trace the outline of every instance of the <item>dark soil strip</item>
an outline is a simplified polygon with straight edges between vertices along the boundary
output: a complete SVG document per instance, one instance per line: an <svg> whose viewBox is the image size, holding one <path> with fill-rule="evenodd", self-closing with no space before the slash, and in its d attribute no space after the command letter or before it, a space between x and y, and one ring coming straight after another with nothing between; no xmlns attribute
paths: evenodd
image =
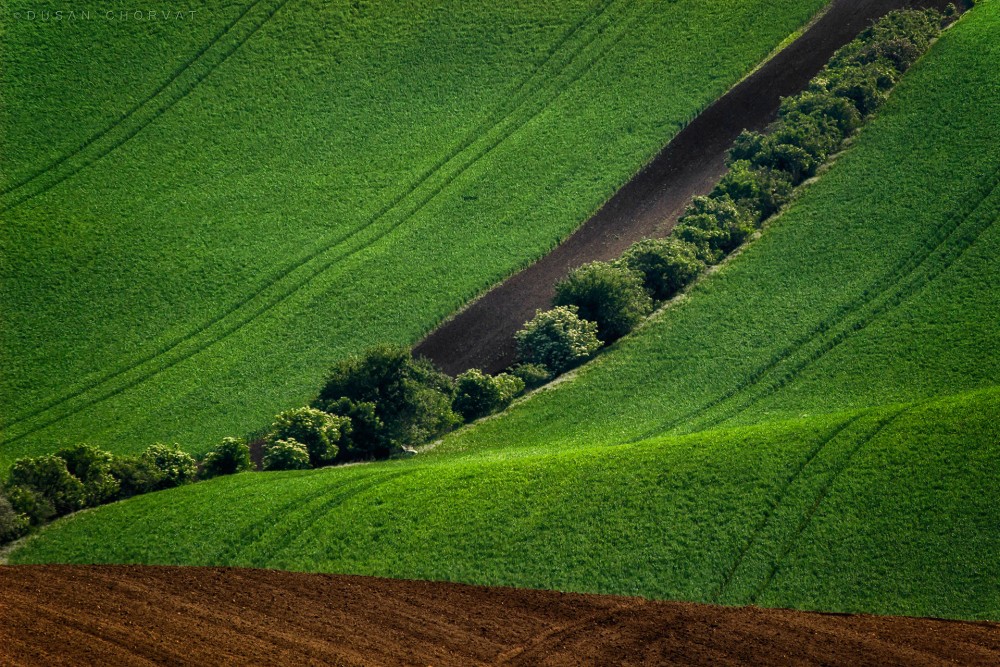
<svg viewBox="0 0 1000 667"><path fill-rule="evenodd" d="M118 566L0 566L0 664L6 665L358 665L565 665L569 664L798 665L1000 665L1000 624L892 617L833 615L748 607L740 608L439 583L257 570Z"/></svg>
<svg viewBox="0 0 1000 667"><path fill-rule="evenodd" d="M693 196L707 194L724 172L725 153L743 129L762 130L775 116L781 97L797 94L826 63L835 50L855 37L864 27L891 10L917 6L946 6L941 0L834 0L828 11L799 38L713 104L679 133L654 159L562 244L531 266L498 285L435 330L415 347L414 353L428 357L447 372L454 375L475 367L495 374L515 361L514 334L539 309L549 308L555 284L573 268L590 261L613 259L632 243L643 238L665 236Z"/></svg>

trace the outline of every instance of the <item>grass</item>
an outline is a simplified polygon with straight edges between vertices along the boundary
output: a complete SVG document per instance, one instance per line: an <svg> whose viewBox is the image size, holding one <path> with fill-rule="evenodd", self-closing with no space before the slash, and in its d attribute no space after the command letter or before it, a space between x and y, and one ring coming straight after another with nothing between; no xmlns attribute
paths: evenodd
<svg viewBox="0 0 1000 667"><path fill-rule="evenodd" d="M989 35L996 24L996 4L982 4L935 45L931 54L908 73L883 111L821 177L747 249L629 337L581 370L576 379L517 404L506 416L449 437L436 452L489 448L612 444L730 424L745 424L912 401L1000 384L1000 296L994 288L1000 278L1000 230L994 224L1000 214L1000 117L1000 87L986 55L1000 55Z"/></svg>
<svg viewBox="0 0 1000 667"><path fill-rule="evenodd" d="M4 11L0 111L0 249L1 397L0 468L15 458L84 439L119 452L135 451L156 440L178 441L191 451L203 451L224 435L247 432L313 395L332 361L375 342L411 343L472 296L540 256L574 229L685 124L823 6L823 0L654 3L596 0L565 3L408 3L404 6L310 0L260 0L201 10L186 21L107 21L104 8L84 1L73 9L93 9L91 20L27 21L13 15L35 7L20 1Z"/></svg>
<svg viewBox="0 0 1000 667"><path fill-rule="evenodd" d="M1000 406L1000 391L991 390L933 402L661 438L634 444L539 453L493 452L460 459L359 466L299 473L247 474L145 496L79 514L50 526L13 555L13 563L64 562L229 565L338 572L746 604L752 603L817 609L1000 619L1000 565L981 556L1000 550L996 521L998 427L992 416Z"/></svg>
<svg viewBox="0 0 1000 667"><path fill-rule="evenodd" d="M116 562L244 565L435 579L811 609L1000 620L1000 462L997 293L999 135L996 30L1000 4L982 1L911 70L879 117L838 161L747 249L642 328L556 387L537 392L508 412L457 432L423 455L404 461L295 473L237 476L130 500L55 522L12 554L13 562Z"/></svg>

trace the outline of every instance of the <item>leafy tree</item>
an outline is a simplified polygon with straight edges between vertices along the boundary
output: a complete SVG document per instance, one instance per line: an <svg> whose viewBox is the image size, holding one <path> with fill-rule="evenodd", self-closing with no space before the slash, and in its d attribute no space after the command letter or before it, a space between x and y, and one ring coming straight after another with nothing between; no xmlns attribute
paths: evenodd
<svg viewBox="0 0 1000 667"><path fill-rule="evenodd" d="M305 446L309 455L310 463L314 468L332 463L337 456L342 435L351 431L351 422L349 418L333 415L318 409L307 407L303 407L279 413L276 417L268 437L271 440L293 440Z"/></svg>
<svg viewBox="0 0 1000 667"><path fill-rule="evenodd" d="M553 374L560 374L574 367L589 358L602 346L597 336L597 323L579 318L577 306L564 306L545 311L537 311L536 316L523 327L515 336L518 355L526 364L538 365L550 370Z"/></svg>
<svg viewBox="0 0 1000 667"><path fill-rule="evenodd" d="M232 437L226 437L213 450L208 453L202 463L201 476L206 479L224 475L230 475L249 470L253 467L250 458L250 450L245 440Z"/></svg>
<svg viewBox="0 0 1000 667"><path fill-rule="evenodd" d="M700 259L708 263L716 263L725 255L739 247L753 231L753 218L745 210L738 208L728 195L714 195L710 197L695 197L683 216L678 221L673 232L677 239L694 247Z"/></svg>
<svg viewBox="0 0 1000 667"><path fill-rule="evenodd" d="M326 403L323 409L329 413L350 419L351 425L350 433L342 433L339 460L345 461L368 460L378 460L388 458L396 451L386 433L385 425L379 417L376 404L368 401L356 402L342 396L340 399Z"/></svg>
<svg viewBox="0 0 1000 667"><path fill-rule="evenodd" d="M160 443L156 443L145 450L140 457L144 462L158 470L160 474L156 489L162 489L176 487L195 481L197 474L197 464L193 457L180 449L179 445L175 444L171 446Z"/></svg>
<svg viewBox="0 0 1000 667"><path fill-rule="evenodd" d="M783 172L762 168L755 168L748 160L737 160L730 165L730 169L713 190L709 197L716 198L727 196L740 208L748 213L750 218L756 222L764 220L778 211L791 197L793 189L790 176Z"/></svg>
<svg viewBox="0 0 1000 667"><path fill-rule="evenodd" d="M898 74L889 66L879 63L874 63L869 65L848 67L830 72L826 84L829 91L834 95L851 101L862 116L868 116L878 108L888 97L889 92L895 84Z"/></svg>
<svg viewBox="0 0 1000 667"><path fill-rule="evenodd" d="M310 468L310 457L305 445L292 439L280 439L268 442L265 446L263 461L263 468L268 471L287 470L298 470Z"/></svg>
<svg viewBox="0 0 1000 667"><path fill-rule="evenodd" d="M26 534L30 528L30 518L26 515L15 510L8 498L2 493L0 493L0 545L13 541Z"/></svg>
<svg viewBox="0 0 1000 667"><path fill-rule="evenodd" d="M109 472L118 482L120 488L118 498L122 499L155 491L159 488L164 479L164 473L154 462L141 456L115 456L110 465Z"/></svg>
<svg viewBox="0 0 1000 667"><path fill-rule="evenodd" d="M450 430L462 420L451 410L453 383L451 378L435 368L429 360L414 358L408 347L378 346L361 355L348 358L335 365L314 406L322 408L341 398L347 398L356 403L372 402L376 407L376 414L383 424L383 441L390 451L405 445L421 444Z"/></svg>
<svg viewBox="0 0 1000 667"><path fill-rule="evenodd" d="M25 458L15 461L11 469L9 483L13 487L23 487L38 494L50 503L56 515L64 515L87 506L84 484L69 472L64 459L54 455L45 455L34 458ZM27 514L22 508L21 512Z"/></svg>
<svg viewBox="0 0 1000 667"><path fill-rule="evenodd" d="M848 100L834 95L824 89L810 89L798 95L783 99L779 112L779 117L788 124L794 124L797 116L808 116L827 123L832 123L841 138L845 138L851 135L861 124L861 117L855 106Z"/></svg>
<svg viewBox="0 0 1000 667"><path fill-rule="evenodd" d="M470 369L456 378L456 389L453 409L467 421L472 421L504 409L524 390L525 384L520 378L503 373L493 377L477 369Z"/></svg>
<svg viewBox="0 0 1000 667"><path fill-rule="evenodd" d="M15 513L28 519L30 525L35 526L41 525L56 516L57 512L53 503L45 494L28 486L8 484L5 493Z"/></svg>
<svg viewBox="0 0 1000 667"><path fill-rule="evenodd" d="M84 484L84 503L88 508L109 502L117 498L120 492L120 482L111 474L112 454L89 445L82 444L60 450L55 454L64 460L67 468L71 474Z"/></svg>
<svg viewBox="0 0 1000 667"><path fill-rule="evenodd" d="M699 257L698 247L678 238L665 239L646 239L633 244L622 256L621 261L628 269L642 276L643 285L647 292L653 299L662 301L670 298L693 280L705 267L705 263Z"/></svg>
<svg viewBox="0 0 1000 667"><path fill-rule="evenodd" d="M571 272L568 277L556 285L555 306L577 306L580 317L596 322L598 326L598 338L606 342L614 341L628 333L652 311L652 301L643 286L641 277L628 269L605 262L593 262L584 265Z"/></svg>

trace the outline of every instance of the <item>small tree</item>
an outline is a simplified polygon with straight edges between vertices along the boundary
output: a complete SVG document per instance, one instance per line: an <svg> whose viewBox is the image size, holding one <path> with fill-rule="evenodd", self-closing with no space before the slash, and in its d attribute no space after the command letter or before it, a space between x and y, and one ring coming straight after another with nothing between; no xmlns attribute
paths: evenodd
<svg viewBox="0 0 1000 667"><path fill-rule="evenodd" d="M115 456L110 465L109 472L119 483L118 499L123 499L157 490L163 481L164 473L150 460L141 456Z"/></svg>
<svg viewBox="0 0 1000 667"><path fill-rule="evenodd" d="M383 425L380 436L383 448L393 451L404 445L420 444L449 430L462 421L451 409L453 383L450 377L440 371L427 359L413 357L411 351L406 347L378 346L367 350L363 355L350 357L336 364L313 407L325 408L344 397L355 403L373 403L376 407L376 414Z"/></svg>
<svg viewBox="0 0 1000 667"><path fill-rule="evenodd" d="M603 262L593 262L584 265L571 272L568 277L556 285L555 306L577 306L581 318L596 322L598 326L598 337L605 342L614 341L628 333L652 311L652 301L643 288L641 277L628 269Z"/></svg>
<svg viewBox="0 0 1000 667"><path fill-rule="evenodd" d="M758 222L769 217L779 210L791 197L793 189L790 176L783 172L762 168L755 168L748 160L737 160L730 165L730 169L713 190L709 197L716 198L727 196L740 208L746 212L751 220Z"/></svg>
<svg viewBox="0 0 1000 667"><path fill-rule="evenodd" d="M376 404L369 401L354 402L345 396L337 400L326 402L324 412L350 419L351 427L349 433L342 433L338 460L344 461L367 460L378 460L388 458L396 451L391 441L387 436L384 422L379 418Z"/></svg>
<svg viewBox="0 0 1000 667"><path fill-rule="evenodd" d="M84 485L69 472L63 459L52 454L38 457L19 459L12 465L9 482L13 486L21 486L36 492L49 501L57 515L63 515L77 510L86 506Z"/></svg>
<svg viewBox="0 0 1000 667"><path fill-rule="evenodd" d="M280 439L266 443L263 461L263 468L268 471L289 470L298 470L310 468L310 457L305 445L291 439Z"/></svg>
<svg viewBox="0 0 1000 667"><path fill-rule="evenodd" d="M120 482L111 474L112 454L89 445L81 444L74 447L59 450L56 455L63 459L69 472L84 484L84 502L86 506L91 507L109 502L118 497L120 490Z"/></svg>
<svg viewBox="0 0 1000 667"><path fill-rule="evenodd" d="M156 443L145 450L141 456L142 461L160 472L156 488L161 489L170 488L186 484L195 481L197 474L197 464L193 457L180 449L179 445L175 444L171 446L160 443Z"/></svg>
<svg viewBox="0 0 1000 667"><path fill-rule="evenodd" d="M529 364L541 365L555 374L560 374L576 366L592 356L602 346L597 336L597 325L593 322L581 319L575 306L553 308L548 311L537 311L536 316L523 327L515 336L516 343L519 357Z"/></svg>
<svg viewBox="0 0 1000 667"><path fill-rule="evenodd" d="M683 216L678 221L673 233L676 238L697 248L699 258L708 263L715 263L743 243L753 230L752 215L737 207L728 195L716 195L711 197L695 197Z"/></svg>
<svg viewBox="0 0 1000 667"><path fill-rule="evenodd" d="M19 485L8 485L5 492L14 512L27 518L30 525L35 526L41 525L56 516L57 512L52 501L41 492L27 486Z"/></svg>
<svg viewBox="0 0 1000 667"><path fill-rule="evenodd" d="M224 475L231 475L251 469L252 465L250 455L250 450L245 440L232 437L226 437L213 450L208 453L202 463L201 476L206 479Z"/></svg>
<svg viewBox="0 0 1000 667"><path fill-rule="evenodd" d="M705 264L698 256L698 249L692 244L676 238L646 239L633 244L622 256L621 261L629 269L642 276L643 285L647 292L653 299L662 301L670 298L693 280L705 268Z"/></svg>
<svg viewBox="0 0 1000 667"><path fill-rule="evenodd" d="M10 542L26 534L30 528L30 520L28 516L16 511L6 496L0 492L0 545Z"/></svg>
<svg viewBox="0 0 1000 667"><path fill-rule="evenodd" d="M524 389L525 385L521 379L509 374L501 374L494 377L484 373L478 369L470 369L456 378L456 392L453 407L468 422L505 409Z"/></svg>
<svg viewBox="0 0 1000 667"><path fill-rule="evenodd" d="M782 100L778 116L784 120L792 119L799 114L830 122L835 127L841 138L845 138L853 133L861 125L861 116L853 104L846 99L833 95L824 89L810 90Z"/></svg>
<svg viewBox="0 0 1000 667"><path fill-rule="evenodd" d="M351 432L351 420L346 417L336 416L314 408L303 407L279 413L276 417L268 437L271 441L284 440L292 440L304 445L309 455L310 463L314 468L332 463L339 453L338 445L343 434Z"/></svg>

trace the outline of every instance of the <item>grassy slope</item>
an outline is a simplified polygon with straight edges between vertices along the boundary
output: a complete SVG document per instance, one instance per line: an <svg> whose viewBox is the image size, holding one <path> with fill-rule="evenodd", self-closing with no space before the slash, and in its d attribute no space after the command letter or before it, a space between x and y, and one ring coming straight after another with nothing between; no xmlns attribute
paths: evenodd
<svg viewBox="0 0 1000 667"><path fill-rule="evenodd" d="M411 342L473 295L544 252L574 228L701 108L715 98L824 4L824 0L648 3L608 0L504 3L424 2L392 5L304 0L262 0L202 11L187 22L108 23L99 10L91 21L28 22L5 15L0 111L2 259L0 401L4 406L0 467L14 457L83 438L125 452L159 439L178 440L190 450L203 450L220 436L256 428L277 411L310 397L333 359L377 341Z"/></svg>
<svg viewBox="0 0 1000 667"><path fill-rule="evenodd" d="M990 390L933 403L662 438L637 444L510 455L501 451L460 459L359 466L307 473L247 474L139 498L79 514L53 525L15 554L12 562L87 562L167 564L222 564L433 579L743 604L752 603L817 609L1000 619L1000 563L983 556L1000 550L996 525L998 428L993 416L1000 407L1000 391Z"/></svg>
<svg viewBox="0 0 1000 667"><path fill-rule="evenodd" d="M927 209L947 222L949 209L968 210L991 177L989 155L997 159L990 125L1000 91L987 64L1000 3L990 1L965 18L909 76L881 119L756 245L674 308L574 379L523 403L515 412L477 424L429 454L408 461L301 473L245 475L136 499L57 522L15 554L15 562L57 561L234 564L361 573L833 610L1000 619L1000 531L1000 425L1000 389L988 374L998 342L996 282L997 204L961 218L970 243L950 240L942 245L951 263L928 256L910 276L933 278L907 300L891 296L909 282L884 279L906 248L914 261L930 233L946 227L906 224ZM890 284L869 307L848 313L867 322L853 334L744 411L728 407L731 421L757 421L615 445L695 407L697 397L713 397L726 379L707 378L701 392L658 386L652 380L684 356L665 343L697 331L687 320L702 312L699 363L739 362L729 337L753 340L741 353L770 355L815 318L830 321L824 301L790 298L811 286L837 303L853 299L864 281ZM934 154L943 164L940 182L924 181L929 160L910 149L911 140L921 146L930 127L942 143ZM882 203L878 216L867 213L891 181L915 185L896 203L907 215L892 216L893 203ZM728 291L743 304L748 324L729 334L722 320ZM603 414L612 399L620 417L605 417L614 431L595 429L587 412ZM651 372L618 382L611 372L634 369L651 353ZM819 403L815 382L825 376L828 403ZM868 223L849 236L838 232L861 217ZM872 407L853 406L869 385ZM954 168L960 150L973 171ZM586 410L571 411L583 395L591 398ZM826 260L819 263L809 250L820 246ZM782 261L788 289L778 291ZM773 318L782 308L798 317Z"/></svg>
<svg viewBox="0 0 1000 667"><path fill-rule="evenodd" d="M737 259L700 284L644 328L580 372L578 378L520 404L508 415L452 437L441 451L495 447L617 443L668 432L685 432L722 423L743 423L902 402L1000 384L1000 297L995 288L1000 276L1000 230L993 224L1000 213L1000 83L992 64L1000 49L993 37L1000 9L986 2L934 47L934 53L908 74L885 109L829 171Z"/></svg>

